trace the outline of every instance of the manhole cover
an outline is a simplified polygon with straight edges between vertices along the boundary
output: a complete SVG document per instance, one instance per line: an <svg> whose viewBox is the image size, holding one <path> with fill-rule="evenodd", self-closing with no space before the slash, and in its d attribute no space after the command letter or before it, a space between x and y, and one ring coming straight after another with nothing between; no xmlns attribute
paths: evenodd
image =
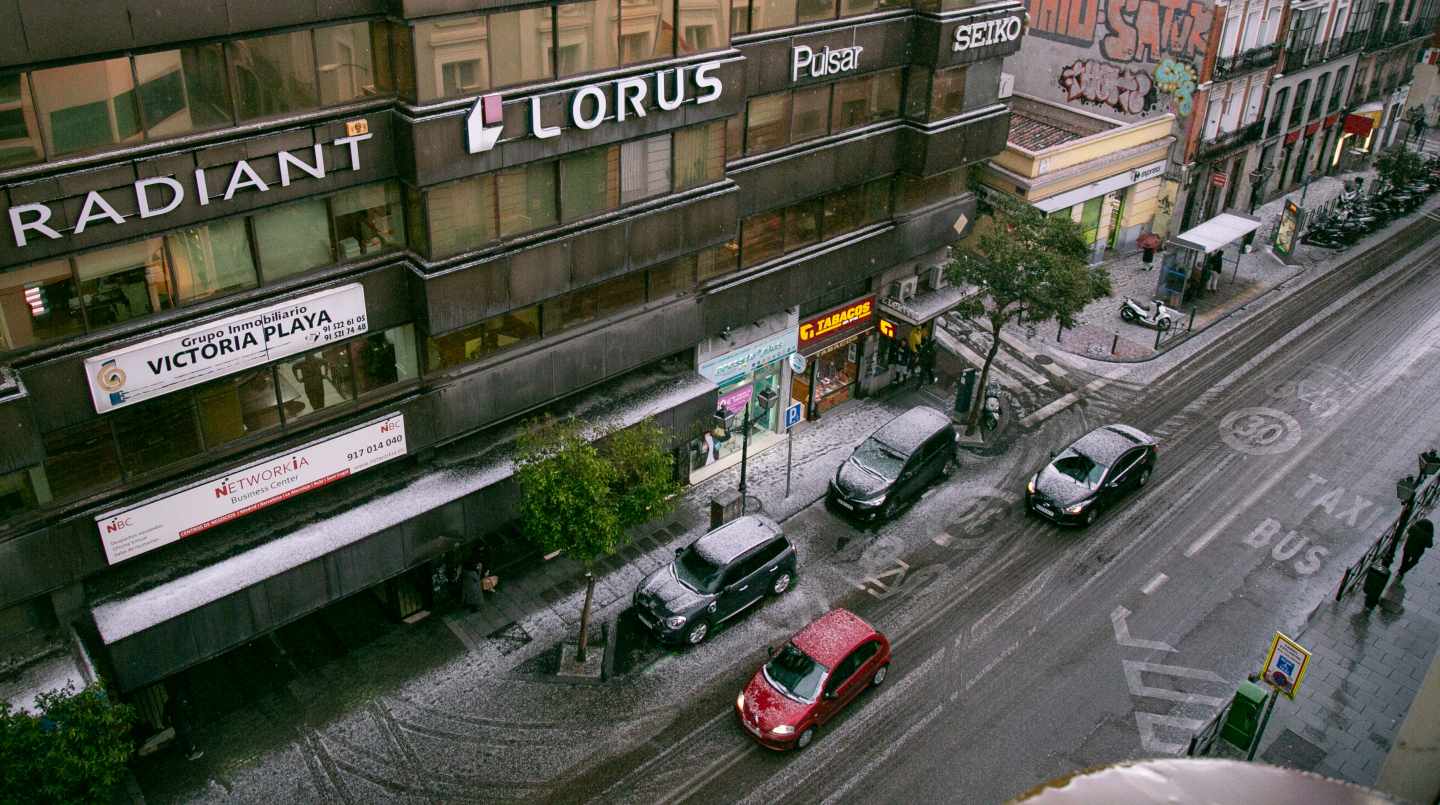
<svg viewBox="0 0 1440 805"><path fill-rule="evenodd" d="M1033 358L1034 361L1039 364L1046 365L1054 363L1054 359L1045 354L1036 354Z"/></svg>
<svg viewBox="0 0 1440 805"><path fill-rule="evenodd" d="M1102 357L1107 353L1107 349L1103 345L1095 344L1086 345L1086 353L1093 356Z"/></svg>

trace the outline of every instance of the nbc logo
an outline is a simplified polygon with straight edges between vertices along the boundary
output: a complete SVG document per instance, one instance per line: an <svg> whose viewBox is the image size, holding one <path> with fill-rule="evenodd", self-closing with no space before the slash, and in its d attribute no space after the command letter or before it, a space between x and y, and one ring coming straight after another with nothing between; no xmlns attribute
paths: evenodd
<svg viewBox="0 0 1440 805"><path fill-rule="evenodd" d="M472 154L488 151L496 144L503 130L501 96L497 94L486 94L477 99L466 118L466 138L468 152Z"/></svg>

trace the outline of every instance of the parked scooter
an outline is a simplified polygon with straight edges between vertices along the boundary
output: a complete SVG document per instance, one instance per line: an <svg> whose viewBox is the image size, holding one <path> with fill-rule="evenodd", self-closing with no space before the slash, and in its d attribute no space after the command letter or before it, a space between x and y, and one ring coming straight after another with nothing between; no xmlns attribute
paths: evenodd
<svg viewBox="0 0 1440 805"><path fill-rule="evenodd" d="M1002 409L1001 405L999 384L991 380L987 385L985 398L982 407L981 428L989 433L998 428Z"/></svg>
<svg viewBox="0 0 1440 805"><path fill-rule="evenodd" d="M1169 329L1180 319L1180 312L1163 304L1160 300L1154 300L1150 306L1143 306L1127 296L1123 301L1120 313L1123 320L1130 323L1137 323L1144 326L1164 331Z"/></svg>

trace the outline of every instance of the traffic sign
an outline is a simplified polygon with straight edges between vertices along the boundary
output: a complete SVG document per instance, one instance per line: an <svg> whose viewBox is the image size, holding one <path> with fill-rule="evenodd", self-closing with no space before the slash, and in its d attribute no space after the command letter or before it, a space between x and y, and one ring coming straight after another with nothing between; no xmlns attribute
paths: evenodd
<svg viewBox="0 0 1440 805"><path fill-rule="evenodd" d="M1262 679L1276 690L1293 700L1307 669L1310 653L1291 638L1277 631L1274 636L1262 671Z"/></svg>
<svg viewBox="0 0 1440 805"><path fill-rule="evenodd" d="M802 419L803 404L799 402L793 402L785 411L784 424L784 428L788 430Z"/></svg>
<svg viewBox="0 0 1440 805"><path fill-rule="evenodd" d="M807 367L807 361L804 355L797 352L792 352L789 356L789 363L793 372L800 373L804 372Z"/></svg>

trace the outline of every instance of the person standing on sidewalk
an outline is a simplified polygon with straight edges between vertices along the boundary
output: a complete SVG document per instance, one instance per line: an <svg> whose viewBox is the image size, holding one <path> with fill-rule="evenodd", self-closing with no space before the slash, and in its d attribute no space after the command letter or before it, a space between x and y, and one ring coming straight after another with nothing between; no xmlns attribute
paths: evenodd
<svg viewBox="0 0 1440 805"><path fill-rule="evenodd" d="M1404 551L1398 573L1403 577L1405 573L1416 565L1425 551L1433 545L1434 525L1429 519L1423 518L1410 526L1404 545Z"/></svg>
<svg viewBox="0 0 1440 805"><path fill-rule="evenodd" d="M925 385L935 383L938 379L935 372L937 357L935 339L931 337L922 341L918 358L920 368L919 375L920 379L917 386L921 387Z"/></svg>

